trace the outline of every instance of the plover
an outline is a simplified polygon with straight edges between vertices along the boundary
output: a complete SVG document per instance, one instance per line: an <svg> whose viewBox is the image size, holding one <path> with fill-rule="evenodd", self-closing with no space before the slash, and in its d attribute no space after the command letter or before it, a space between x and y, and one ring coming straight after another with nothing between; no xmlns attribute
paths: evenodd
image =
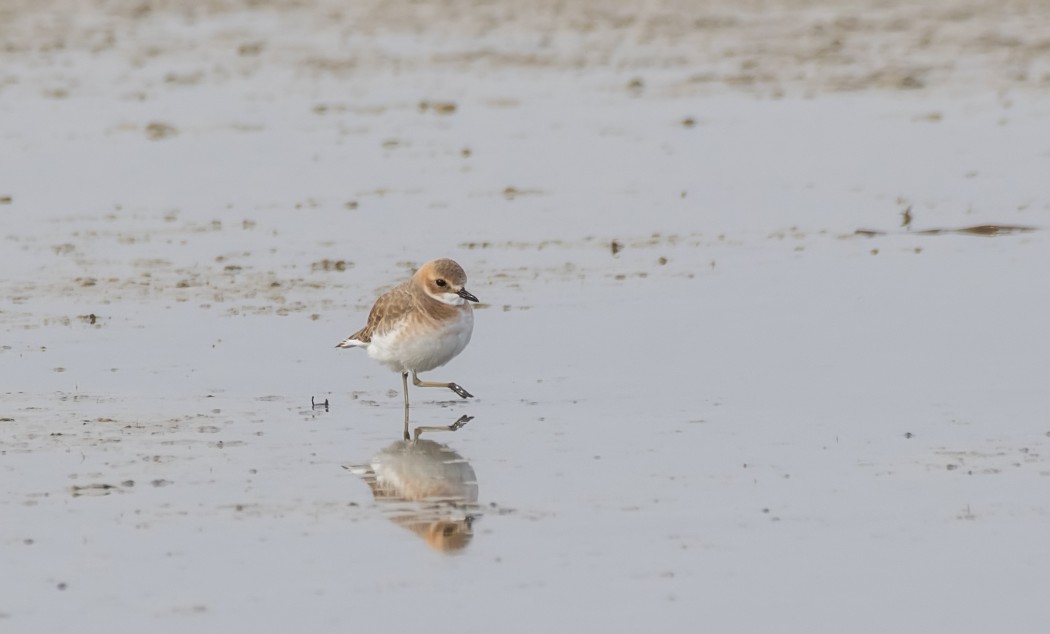
<svg viewBox="0 0 1050 634"><path fill-rule="evenodd" d="M467 277L462 267L452 259L438 259L425 264L408 280L380 296L371 309L366 326L338 344L339 348L365 347L370 357L402 374L407 439L408 403L408 374L412 374L412 384L418 387L440 387L450 389L462 398L471 398L471 394L454 382L421 381L417 374L443 366L462 351L470 341L473 328L473 309L469 302L479 302L478 298L465 289Z"/></svg>

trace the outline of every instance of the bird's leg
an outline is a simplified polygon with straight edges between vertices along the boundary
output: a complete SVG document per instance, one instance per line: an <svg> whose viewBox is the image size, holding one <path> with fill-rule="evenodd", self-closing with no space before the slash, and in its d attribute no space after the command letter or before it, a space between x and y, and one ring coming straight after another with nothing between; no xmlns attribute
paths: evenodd
<svg viewBox="0 0 1050 634"><path fill-rule="evenodd" d="M410 439L409 428L409 409L408 386L407 381L408 373L402 371L404 402L404 425L403 436L406 441Z"/></svg>
<svg viewBox="0 0 1050 634"><path fill-rule="evenodd" d="M408 376L408 372L402 372L403 388L404 409L407 411L410 405L409 406L408 384L407 380Z"/></svg>
<svg viewBox="0 0 1050 634"><path fill-rule="evenodd" d="M443 382L423 381L418 378L417 373L414 371L412 372L413 384L418 387L431 387L448 388L464 399L474 396L457 384L452 382L445 383Z"/></svg>
<svg viewBox="0 0 1050 634"><path fill-rule="evenodd" d="M464 415L452 424L447 426L421 426L415 428L413 436L417 441L423 432L446 431L456 431L473 419L475 417Z"/></svg>

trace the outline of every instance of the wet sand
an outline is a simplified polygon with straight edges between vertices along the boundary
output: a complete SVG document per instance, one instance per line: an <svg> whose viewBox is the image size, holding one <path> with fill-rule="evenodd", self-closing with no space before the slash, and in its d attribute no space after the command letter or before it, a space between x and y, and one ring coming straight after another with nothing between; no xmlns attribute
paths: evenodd
<svg viewBox="0 0 1050 634"><path fill-rule="evenodd" d="M650 2L639 16L629 3L65 2L9 2L0 7L0 514L0 629L22 632L413 629L516 632L575 629L580 621L607 630L1038 632L1047 619L1046 485L1050 476L1050 345L1046 339L1050 146L1048 8L1033 2ZM414 391L413 425L466 425L401 444L400 377L335 344L363 324L373 298L431 257L459 260L480 300L473 342L460 357L428 378L457 381L478 398Z"/></svg>

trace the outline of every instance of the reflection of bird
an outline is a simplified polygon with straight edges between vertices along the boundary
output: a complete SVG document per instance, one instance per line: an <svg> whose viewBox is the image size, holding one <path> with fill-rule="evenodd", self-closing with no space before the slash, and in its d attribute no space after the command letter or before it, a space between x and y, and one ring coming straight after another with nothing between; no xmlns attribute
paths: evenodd
<svg viewBox="0 0 1050 634"><path fill-rule="evenodd" d="M410 372L414 386L449 388L464 399L473 396L456 383L421 381L416 374L442 366L461 352L470 341L473 328L473 310L468 301L477 302L478 298L466 290L466 274L460 265L449 259L439 259L426 263L408 280L380 296L371 310L366 326L337 345L341 348L365 347L371 358L402 374L405 409L409 406L407 378Z"/></svg>
<svg viewBox="0 0 1050 634"><path fill-rule="evenodd" d="M367 482L376 501L395 504L391 510L391 520L420 536L432 547L443 552L461 551L471 540L473 535L471 528L474 516L468 511L477 505L478 487L474 470L462 456L447 446L425 439L397 441L377 453L366 466L346 467ZM398 501L410 503L397 505Z"/></svg>

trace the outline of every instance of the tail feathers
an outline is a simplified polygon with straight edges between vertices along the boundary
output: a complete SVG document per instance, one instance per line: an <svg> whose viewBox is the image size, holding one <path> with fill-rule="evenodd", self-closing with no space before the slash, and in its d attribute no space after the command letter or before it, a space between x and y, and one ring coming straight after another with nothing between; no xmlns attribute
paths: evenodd
<svg viewBox="0 0 1050 634"><path fill-rule="evenodd" d="M344 340L335 346L338 348L347 348L364 347L368 347L369 343L368 342L364 342L351 336L351 337Z"/></svg>

